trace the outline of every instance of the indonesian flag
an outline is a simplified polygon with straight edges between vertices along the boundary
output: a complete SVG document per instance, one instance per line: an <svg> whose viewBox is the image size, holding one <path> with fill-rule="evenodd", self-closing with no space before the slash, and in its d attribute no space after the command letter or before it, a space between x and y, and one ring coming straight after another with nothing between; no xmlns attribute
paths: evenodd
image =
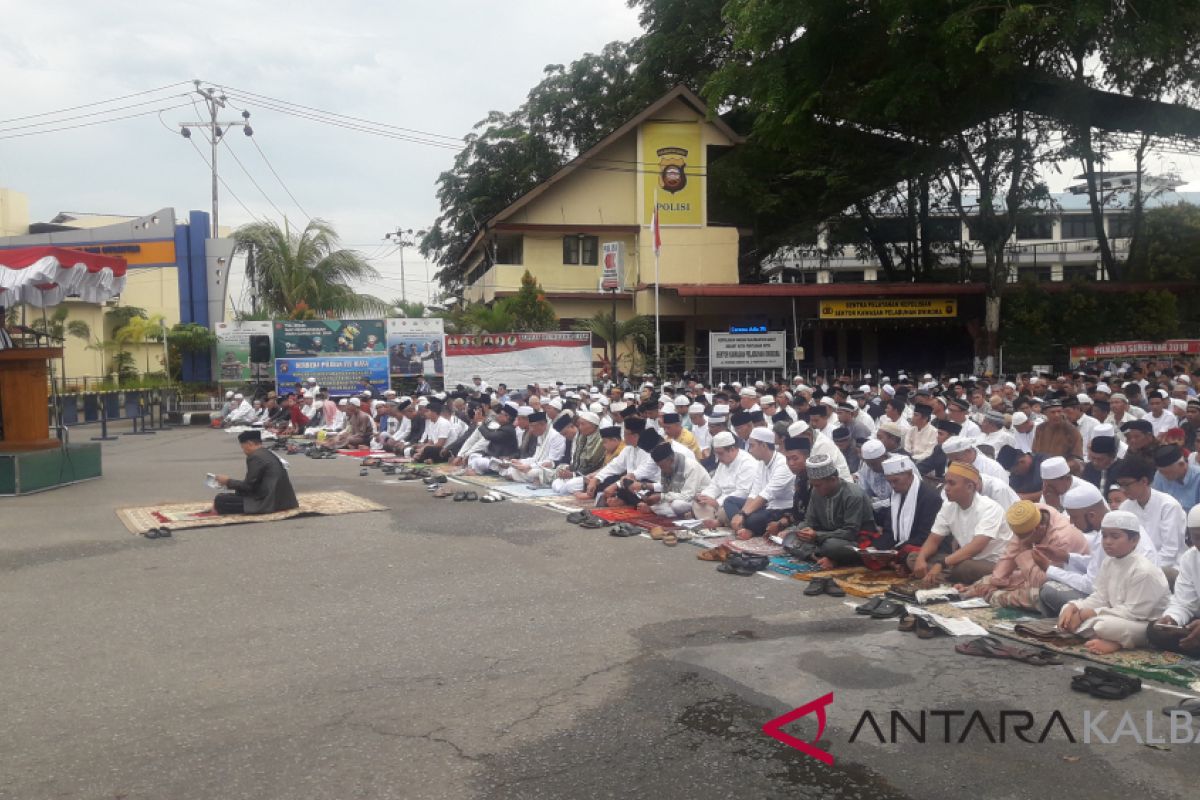
<svg viewBox="0 0 1200 800"><path fill-rule="evenodd" d="M652 219L653 249L656 256L659 255L661 248L661 237L659 211L656 195L654 209Z"/></svg>

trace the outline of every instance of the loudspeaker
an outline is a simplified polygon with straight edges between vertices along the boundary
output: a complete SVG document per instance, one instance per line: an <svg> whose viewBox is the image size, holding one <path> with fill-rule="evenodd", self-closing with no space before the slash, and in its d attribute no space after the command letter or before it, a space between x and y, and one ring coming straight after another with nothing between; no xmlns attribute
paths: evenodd
<svg viewBox="0 0 1200 800"><path fill-rule="evenodd" d="M270 363L271 359L271 340L269 335L250 335L249 340L250 362L256 364Z"/></svg>

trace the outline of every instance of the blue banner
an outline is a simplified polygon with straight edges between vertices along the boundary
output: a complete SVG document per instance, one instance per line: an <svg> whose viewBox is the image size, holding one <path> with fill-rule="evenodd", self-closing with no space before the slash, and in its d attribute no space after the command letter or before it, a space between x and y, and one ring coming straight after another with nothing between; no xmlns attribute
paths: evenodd
<svg viewBox="0 0 1200 800"><path fill-rule="evenodd" d="M309 378L314 378L320 388L328 390L333 395L345 395L370 389L377 396L390 388L388 355L372 356L324 356L304 358L275 358L275 372L276 390L281 394L295 389Z"/></svg>

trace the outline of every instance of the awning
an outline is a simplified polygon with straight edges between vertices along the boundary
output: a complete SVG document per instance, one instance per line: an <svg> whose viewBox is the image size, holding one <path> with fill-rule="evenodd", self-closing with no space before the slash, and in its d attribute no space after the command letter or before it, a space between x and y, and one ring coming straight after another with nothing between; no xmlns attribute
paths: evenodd
<svg viewBox="0 0 1200 800"><path fill-rule="evenodd" d="M58 247L31 247L6 250L0 250L0 306L10 307L23 304L39 307L56 306L68 297L77 297L87 302L102 303L124 291L127 265L123 258Z"/></svg>

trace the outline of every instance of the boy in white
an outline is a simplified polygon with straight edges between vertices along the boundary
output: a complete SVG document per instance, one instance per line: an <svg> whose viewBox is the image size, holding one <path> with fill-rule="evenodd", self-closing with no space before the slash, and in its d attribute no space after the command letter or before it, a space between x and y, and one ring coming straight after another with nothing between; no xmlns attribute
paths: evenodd
<svg viewBox="0 0 1200 800"><path fill-rule="evenodd" d="M947 502L943 503L921 551L909 555L908 566L914 576L930 586L944 582L970 584L991 573L1013 535L999 504L980 493L983 481L979 471L972 465L951 461L946 470L944 490ZM949 535L956 549L948 555L939 551L941 544Z"/></svg>
<svg viewBox="0 0 1200 800"><path fill-rule="evenodd" d="M1096 655L1111 654L1123 648L1137 648L1147 644L1147 623L1160 617L1167 606L1170 595L1166 577L1161 569L1136 552L1139 538L1140 523L1135 515L1124 510L1107 513L1101 523L1102 547L1108 557L1097 576L1093 593L1086 598L1069 603L1061 609L1058 625L1064 630L1090 637L1086 648Z"/></svg>
<svg viewBox="0 0 1200 800"><path fill-rule="evenodd" d="M1200 656L1200 505L1189 511L1187 518L1187 535L1191 545L1178 562L1178 574L1175 581L1174 590L1163 616L1146 630L1151 646L1195 657Z"/></svg>

